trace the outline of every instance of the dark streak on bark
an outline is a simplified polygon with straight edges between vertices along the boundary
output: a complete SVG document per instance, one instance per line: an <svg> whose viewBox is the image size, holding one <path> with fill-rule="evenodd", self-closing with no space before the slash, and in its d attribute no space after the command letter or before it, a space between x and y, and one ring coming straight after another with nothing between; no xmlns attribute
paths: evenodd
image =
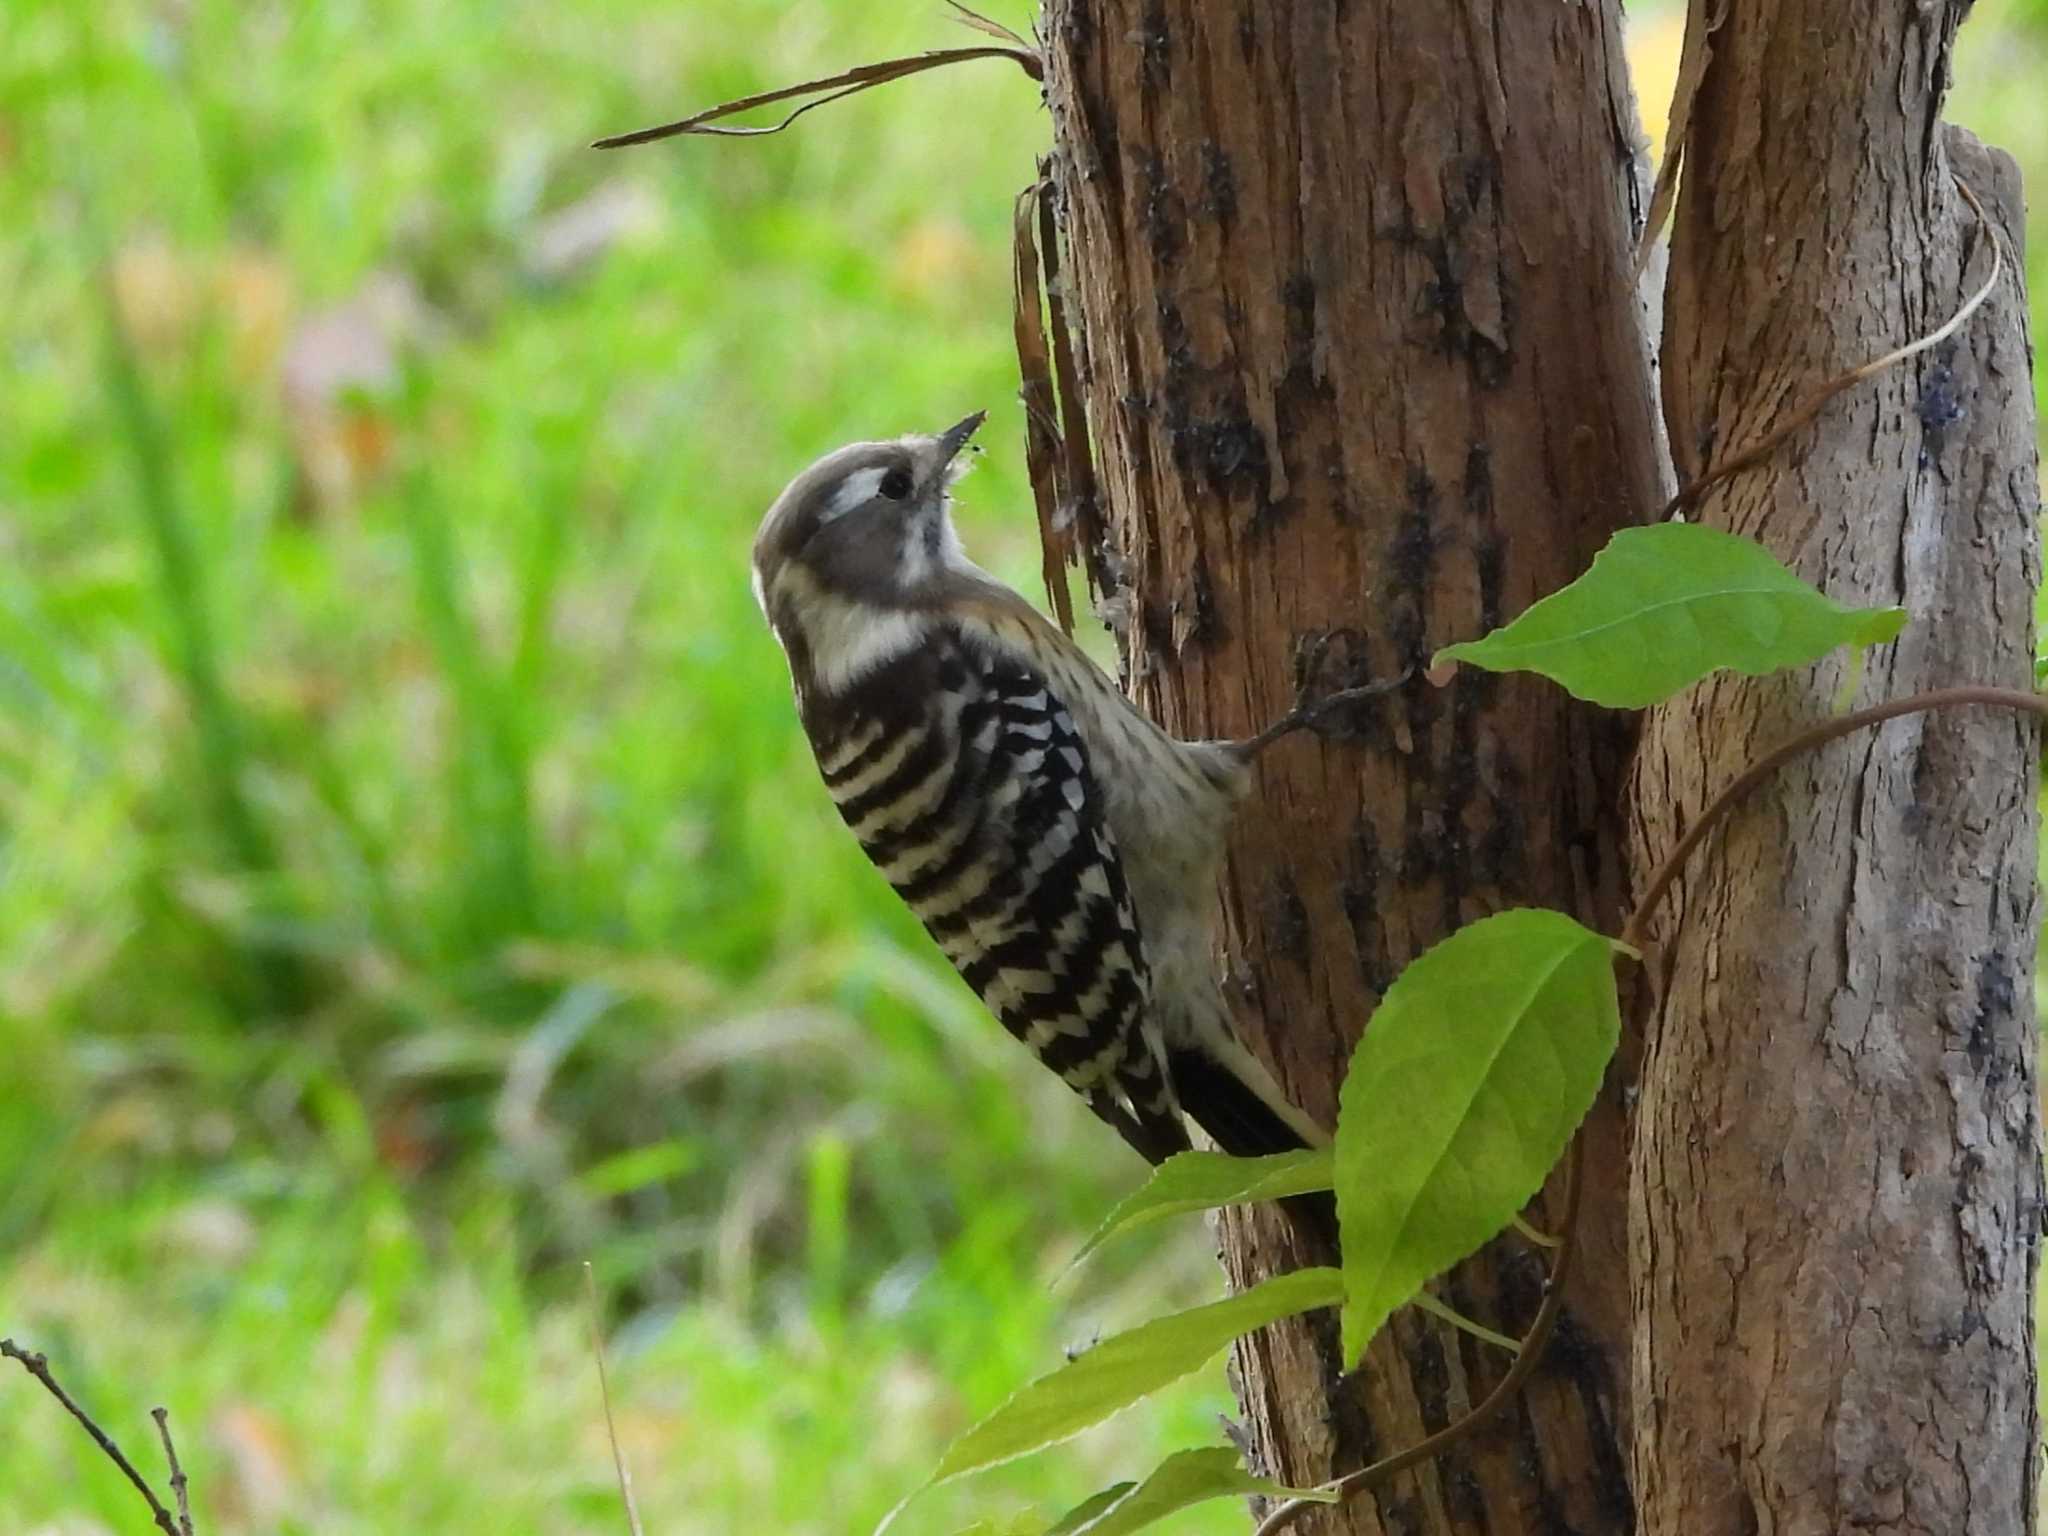
<svg viewBox="0 0 2048 1536"><path fill-rule="evenodd" d="M1396 1330L1418 1404L1422 1424L1431 1433L1450 1423L1451 1413L1448 1398L1450 1378L1445 1349L1436 1324L1417 1318L1412 1326Z"/></svg>
<svg viewBox="0 0 2048 1536"><path fill-rule="evenodd" d="M1306 968L1310 960L1310 933L1306 910L1291 872L1283 867L1275 871L1270 885L1267 905L1264 917L1272 953L1300 968Z"/></svg>
<svg viewBox="0 0 2048 1536"><path fill-rule="evenodd" d="M1433 521L1435 491L1427 472L1418 465L1408 466L1405 504L1386 547L1383 566L1391 596L1388 626L1397 656L1407 665L1419 664L1425 657L1426 599L1436 546L1436 532Z"/></svg>
<svg viewBox="0 0 2048 1536"><path fill-rule="evenodd" d="M1171 268L1186 246L1186 210L1182 199L1173 186L1165 160L1155 148L1147 146L1133 151L1137 166L1137 179L1144 205L1145 226L1153 259L1161 268Z"/></svg>
<svg viewBox="0 0 2048 1536"><path fill-rule="evenodd" d="M1148 0L1134 37L1139 52L1141 80L1147 92L1163 91L1172 85L1172 59L1171 36L1163 0Z"/></svg>
<svg viewBox="0 0 2048 1536"><path fill-rule="evenodd" d="M1365 1465L1385 1454L1362 1395L1354 1390L1351 1377L1342 1371L1341 1319L1335 1308L1310 1313L1305 1320L1313 1357L1318 1367L1324 1407L1322 1423L1333 1444L1332 1465L1346 1468Z"/></svg>
<svg viewBox="0 0 2048 1536"><path fill-rule="evenodd" d="M1507 548L1495 514L1490 452L1484 443L1474 443L1467 455L1464 480L1464 499L1467 518L1467 536L1473 547L1479 590L1479 627L1482 632L1497 628L1504 621L1503 589L1507 565Z"/></svg>
<svg viewBox="0 0 2048 1536"><path fill-rule="evenodd" d="M1229 156L1221 146L1213 141L1205 141L1201 147L1204 194L1202 209L1204 214L1227 230L1237 215L1237 190Z"/></svg>
<svg viewBox="0 0 2048 1536"><path fill-rule="evenodd" d="M1339 888L1339 899L1352 934L1354 956L1362 984L1376 1002L1391 984L1392 974L1385 961L1385 948L1380 929L1377 895L1384 882L1376 830L1371 822L1362 818L1355 823L1351 846L1351 855Z"/></svg>

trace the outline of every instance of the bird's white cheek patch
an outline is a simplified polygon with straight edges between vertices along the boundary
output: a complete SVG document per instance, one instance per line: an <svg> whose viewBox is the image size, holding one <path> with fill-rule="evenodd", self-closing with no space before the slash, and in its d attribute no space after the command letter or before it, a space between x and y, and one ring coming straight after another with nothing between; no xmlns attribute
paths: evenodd
<svg viewBox="0 0 2048 1536"><path fill-rule="evenodd" d="M820 515L820 522L829 522L873 500L878 493L881 482L888 472L885 468L868 468L851 473L836 489Z"/></svg>
<svg viewBox="0 0 2048 1536"><path fill-rule="evenodd" d="M802 578L785 579L780 588L791 596L789 612L807 645L816 686L827 695L839 693L887 663L925 643L931 621L921 613L888 610L839 597Z"/></svg>

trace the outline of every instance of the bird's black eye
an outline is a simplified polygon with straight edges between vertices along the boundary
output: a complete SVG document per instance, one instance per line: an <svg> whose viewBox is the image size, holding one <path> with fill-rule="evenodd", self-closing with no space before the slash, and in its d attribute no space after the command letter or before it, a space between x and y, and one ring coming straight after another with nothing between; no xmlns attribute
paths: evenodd
<svg viewBox="0 0 2048 1536"><path fill-rule="evenodd" d="M912 477L909 471L899 466L889 469L880 481L878 486L879 494L887 499L900 501L908 496L912 488Z"/></svg>

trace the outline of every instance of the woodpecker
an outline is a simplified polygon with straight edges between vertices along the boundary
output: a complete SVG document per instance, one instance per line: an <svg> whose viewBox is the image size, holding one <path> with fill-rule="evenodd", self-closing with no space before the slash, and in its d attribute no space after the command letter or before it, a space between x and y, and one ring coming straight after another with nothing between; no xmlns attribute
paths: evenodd
<svg viewBox="0 0 2048 1536"><path fill-rule="evenodd" d="M1393 685L1353 689L1296 710L1249 741L1178 741L1146 718L1074 643L1017 594L968 560L949 515L963 450L986 416L978 411L940 434L851 444L823 457L789 483L762 520L752 551L754 594L789 663L798 713L831 799L863 849L993 1014L1153 1164L1191 1145L1183 1114L1226 1152L1248 1156L1328 1143L1327 1133L1287 1099L1264 1065L1236 1038L1211 964L1213 895L1226 833L1260 750L1292 730L1319 726L1332 707Z"/></svg>

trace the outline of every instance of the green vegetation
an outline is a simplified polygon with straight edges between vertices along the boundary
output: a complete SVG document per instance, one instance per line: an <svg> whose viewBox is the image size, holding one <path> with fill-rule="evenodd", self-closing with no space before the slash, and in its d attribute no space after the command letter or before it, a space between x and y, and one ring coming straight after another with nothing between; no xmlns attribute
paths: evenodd
<svg viewBox="0 0 2048 1536"><path fill-rule="evenodd" d="M1023 580L1037 565L1020 474L1006 302L1010 205L1045 131L1031 83L996 63L907 83L781 139L596 155L591 136L944 34L932 17L733 3L710 25L678 6L401 5L82 7L13 5L0 54L0 331L9 357L0 422L0 1328L37 1343L143 1452L149 1402L169 1403L213 1530L615 1528L579 1286L587 1258L608 1296L620 1390L651 1529L845 1530L879 1517L951 1435L1053 1359L1174 1291L1197 1301L1220 1286L1195 1240L1053 1291L1077 1238L1140 1171L1068 1094L1020 1065L840 831L793 729L784 670L746 588L751 527L789 474L836 441L941 424L980 404L1011 418L965 495L976 548ZM13 1530L74 1514L132 1526L129 1494L13 1376L0 1381L0 1521ZM1082 1465L1013 1474L1009 1498L1074 1496L1210 1430L1186 1422L1228 1402L1214 1380L1092 1445Z"/></svg>
<svg viewBox="0 0 2048 1536"><path fill-rule="evenodd" d="M747 539L782 481L827 445L995 411L987 464L964 489L969 541L1028 591L1038 562L1021 473L1007 302L1009 208L1046 136L1034 86L1000 62L935 73L820 113L783 138L592 154L585 141L717 99L950 38L938 7L608 4L10 0L0 36L0 978L0 1330L37 1346L146 1462L148 1404L169 1405L208 1531L617 1530L580 1285L588 1260L604 1293L624 1440L650 1533L863 1530L930 1472L939 1447L1077 1342L1221 1292L1197 1230L1164 1223L1055 1286L1081 1238L1141 1173L1117 1141L988 1023L838 828L792 724L783 669L746 590ZM1213 1434L1224 1386L1205 1378L1093 1432L1070 1453L930 1493L900 1528L941 1531L1027 1500L1051 1509ZM137 1528L134 1497L26 1380L0 1374L0 1527L76 1533ZM1970 28L1992 136L2041 148L2034 31L1989 8ZM1238 1529L1227 1501L1174 1529Z"/></svg>

